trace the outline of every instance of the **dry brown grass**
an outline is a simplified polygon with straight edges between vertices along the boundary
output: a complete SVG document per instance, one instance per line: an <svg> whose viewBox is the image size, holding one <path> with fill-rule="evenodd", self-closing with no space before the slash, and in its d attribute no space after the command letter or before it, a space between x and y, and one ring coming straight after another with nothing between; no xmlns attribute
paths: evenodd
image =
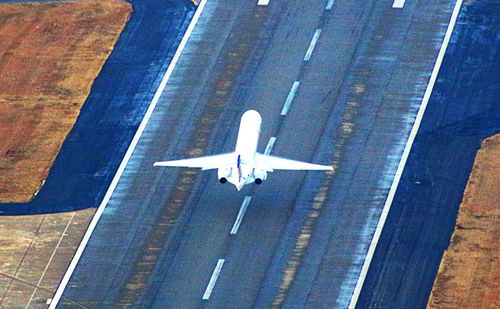
<svg viewBox="0 0 500 309"><path fill-rule="evenodd" d="M474 165L458 216L456 225L449 248L445 253L428 303L428 308L500 308L500 191L500 134L484 141L476 157Z"/></svg>
<svg viewBox="0 0 500 309"><path fill-rule="evenodd" d="M88 94L94 80L112 49L131 12L131 4L116 0L84 0L80 1L49 3L0 4L0 202L16 202L29 201L38 190L46 176L66 136L71 129Z"/></svg>

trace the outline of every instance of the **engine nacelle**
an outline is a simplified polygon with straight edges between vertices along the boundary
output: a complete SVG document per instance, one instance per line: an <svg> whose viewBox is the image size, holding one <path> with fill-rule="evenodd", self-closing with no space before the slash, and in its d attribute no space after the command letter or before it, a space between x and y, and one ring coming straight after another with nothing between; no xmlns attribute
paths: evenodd
<svg viewBox="0 0 500 309"><path fill-rule="evenodd" d="M254 174L255 184L259 185L262 184L263 181L266 180L267 176L267 172L264 170L259 169L255 169L254 172Z"/></svg>
<svg viewBox="0 0 500 309"><path fill-rule="evenodd" d="M220 183L223 184L227 182L229 177L231 176L231 168L229 167L227 168L219 168L218 171L218 178Z"/></svg>

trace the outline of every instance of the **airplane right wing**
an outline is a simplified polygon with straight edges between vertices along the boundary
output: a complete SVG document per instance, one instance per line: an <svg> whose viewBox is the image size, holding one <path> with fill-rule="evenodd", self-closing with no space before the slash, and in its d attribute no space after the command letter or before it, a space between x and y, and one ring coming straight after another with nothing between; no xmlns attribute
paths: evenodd
<svg viewBox="0 0 500 309"><path fill-rule="evenodd" d="M256 165L268 171L279 170L333 170L333 167L329 166L310 163L282 158L264 154L256 153L255 158Z"/></svg>
<svg viewBox="0 0 500 309"><path fill-rule="evenodd" d="M156 162L152 165L157 166L184 167L196 168L200 168L204 170L214 169L227 166L232 164L236 164L237 158L234 153L228 153L219 155L209 156L187 159L176 160L170 161L164 161Z"/></svg>

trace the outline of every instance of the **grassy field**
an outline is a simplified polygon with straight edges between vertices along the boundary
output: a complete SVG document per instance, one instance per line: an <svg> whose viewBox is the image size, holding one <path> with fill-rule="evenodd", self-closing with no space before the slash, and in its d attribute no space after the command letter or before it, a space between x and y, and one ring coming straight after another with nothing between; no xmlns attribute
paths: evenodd
<svg viewBox="0 0 500 309"><path fill-rule="evenodd" d="M90 91L91 85L111 51L132 10L130 4L116 0L83 0L70 2L44 3L9 3L0 4L0 178L0 202L23 202L31 200L42 184L65 138L73 126L82 106Z"/></svg>
<svg viewBox="0 0 500 309"><path fill-rule="evenodd" d="M94 80L112 49L131 12L131 6L125 2L114 0L82 0L78 1L38 4L0 4L0 202L27 201L36 193L44 179L67 134L72 127L87 96ZM54 293L95 211L93 208L75 212L34 216L1 217L0 222L0 308L47 308Z"/></svg>
<svg viewBox="0 0 500 309"><path fill-rule="evenodd" d="M463 201L458 216L456 225L449 248L445 253L428 303L428 308L500 308L500 183L500 134L484 141L476 157L472 173L465 191Z"/></svg>

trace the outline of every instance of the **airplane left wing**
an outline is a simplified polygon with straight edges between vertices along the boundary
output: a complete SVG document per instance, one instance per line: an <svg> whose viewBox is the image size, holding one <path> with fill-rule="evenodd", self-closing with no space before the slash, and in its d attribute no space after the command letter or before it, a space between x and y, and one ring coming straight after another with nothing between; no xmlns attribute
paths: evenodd
<svg viewBox="0 0 500 309"><path fill-rule="evenodd" d="M214 169L227 166L232 164L236 164L237 159L234 153L228 153L228 154L200 157L196 158L167 161L156 162L152 165L157 166L185 167L196 168L200 168L204 170Z"/></svg>
<svg viewBox="0 0 500 309"><path fill-rule="evenodd" d="M256 153L255 158L256 165L268 171L279 170L333 170L333 167L329 166L310 163L282 158L274 156Z"/></svg>

